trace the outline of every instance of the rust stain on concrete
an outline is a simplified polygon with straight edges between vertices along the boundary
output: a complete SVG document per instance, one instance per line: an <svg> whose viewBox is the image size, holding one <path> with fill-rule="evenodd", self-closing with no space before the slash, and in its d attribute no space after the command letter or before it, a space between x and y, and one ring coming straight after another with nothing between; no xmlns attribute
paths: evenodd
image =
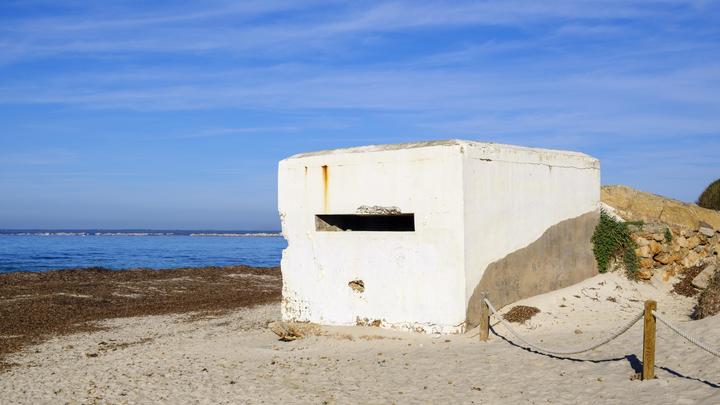
<svg viewBox="0 0 720 405"><path fill-rule="evenodd" d="M323 208L326 213L328 210L328 197L329 173L328 166L323 164L322 168L323 190Z"/></svg>

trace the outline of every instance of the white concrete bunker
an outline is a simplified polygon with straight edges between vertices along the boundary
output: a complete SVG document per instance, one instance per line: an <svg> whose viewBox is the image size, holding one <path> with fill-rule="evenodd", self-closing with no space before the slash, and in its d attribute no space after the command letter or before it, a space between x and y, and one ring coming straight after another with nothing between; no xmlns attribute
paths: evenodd
<svg viewBox="0 0 720 405"><path fill-rule="evenodd" d="M367 324L432 333L461 333L479 322L479 293L486 290L496 306L573 284L597 273L589 241L599 216L600 171L597 159L579 153L456 140L361 147L301 154L279 162L279 206L283 234L289 243L282 256L283 291L282 319L333 325Z"/></svg>

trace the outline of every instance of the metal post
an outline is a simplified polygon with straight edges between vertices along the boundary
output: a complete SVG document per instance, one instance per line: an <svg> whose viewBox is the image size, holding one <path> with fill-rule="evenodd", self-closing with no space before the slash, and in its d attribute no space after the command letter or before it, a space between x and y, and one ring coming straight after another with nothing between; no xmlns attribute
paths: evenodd
<svg viewBox="0 0 720 405"><path fill-rule="evenodd" d="M656 376L654 374L655 356L656 330L656 321L652 312L658 307L656 301L650 300L645 301L644 318L643 358L643 363L642 380L652 379Z"/></svg>

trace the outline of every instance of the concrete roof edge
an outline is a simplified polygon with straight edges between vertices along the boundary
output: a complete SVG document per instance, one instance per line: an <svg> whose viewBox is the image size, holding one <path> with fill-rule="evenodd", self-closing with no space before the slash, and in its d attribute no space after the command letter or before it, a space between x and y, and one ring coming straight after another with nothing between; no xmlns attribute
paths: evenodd
<svg viewBox="0 0 720 405"><path fill-rule="evenodd" d="M490 146L503 149L521 150L531 152L545 152L560 155L572 156L580 158L584 158L598 161L598 159L584 153L571 151L529 147L491 142L474 141L457 139L448 139L444 140L421 141L391 144L376 144L361 146L325 150L295 154L283 160L301 159L311 157L328 155L386 151L445 146L458 146L477 147Z"/></svg>

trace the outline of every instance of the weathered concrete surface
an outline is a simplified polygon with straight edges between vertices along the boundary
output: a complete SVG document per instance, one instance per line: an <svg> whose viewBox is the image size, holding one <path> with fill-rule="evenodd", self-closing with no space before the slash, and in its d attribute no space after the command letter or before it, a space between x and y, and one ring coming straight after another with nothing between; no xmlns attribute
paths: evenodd
<svg viewBox="0 0 720 405"><path fill-rule="evenodd" d="M475 288L468 303L467 314L467 326L471 328L478 324L480 317L481 293L485 291L490 292L489 299L498 308L518 300L572 285L597 274L596 262L592 253L591 237L599 220L599 211L584 214L576 218L563 221L551 227L537 240L526 247L512 253L487 267L480 282Z"/></svg>
<svg viewBox="0 0 720 405"><path fill-rule="evenodd" d="M597 210L599 201L599 161L581 153L527 148L498 144L451 140L397 145L378 145L297 155L279 162L279 207L283 233L289 244L282 256L284 320L339 325L369 324L435 333L457 333L465 331L468 301L489 265L535 242L553 225ZM399 232L382 231L369 227L323 225L324 220L362 221L361 215L402 215L412 215L414 226ZM567 280L578 280L595 268L593 264L589 269L577 269L579 276ZM554 240L575 244L581 235L571 238ZM553 285L565 286L561 278ZM547 290L538 287L537 294Z"/></svg>
<svg viewBox="0 0 720 405"><path fill-rule="evenodd" d="M661 222L667 224L681 226L693 229L699 228L701 222L705 222L716 230L720 230L720 212L703 208L694 204L690 204L634 189L626 186L618 185L602 186L601 193L601 201L611 206L626 220L641 220L647 222Z"/></svg>
<svg viewBox="0 0 720 405"><path fill-rule="evenodd" d="M358 153L356 149L302 155L281 161L279 171L279 206L284 235L289 243L282 256L284 320L336 325L377 324L393 328L455 334L464 330L465 295L463 249L462 162L458 144L444 142L406 148L390 147L363 148L366 153ZM375 215L414 214L415 232L343 231L316 226L316 215L345 215L349 214ZM364 285L362 291L354 287L360 282Z"/></svg>

